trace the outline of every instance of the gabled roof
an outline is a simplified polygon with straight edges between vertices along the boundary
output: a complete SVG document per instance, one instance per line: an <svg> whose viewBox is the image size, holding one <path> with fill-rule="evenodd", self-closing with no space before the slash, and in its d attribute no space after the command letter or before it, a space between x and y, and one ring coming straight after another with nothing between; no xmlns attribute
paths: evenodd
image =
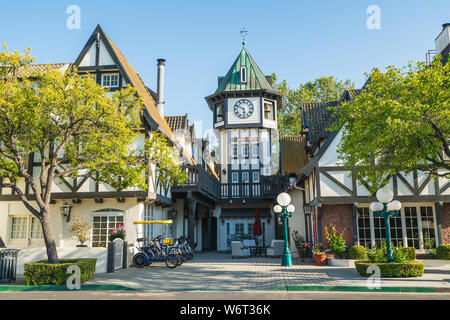
<svg viewBox="0 0 450 320"><path fill-rule="evenodd" d="M156 101L138 74L129 63L121 52L105 33L99 24L94 31L74 64L78 66L86 53L97 38L97 33L112 57L125 79L126 83L127 83L134 87L142 99L146 110L151 118L157 125L160 130L172 141L176 141L169 126L156 108Z"/></svg>
<svg viewBox="0 0 450 320"><path fill-rule="evenodd" d="M172 131L181 130L190 130L189 125L188 116L187 112L185 115L181 116L165 116L165 119L169 126Z"/></svg>
<svg viewBox="0 0 450 320"><path fill-rule="evenodd" d="M62 72L64 72L69 69L72 65L71 63L52 63L50 64L29 64L22 67L21 67L19 71L22 78L28 78L28 77L32 78L37 75L37 74L46 70L46 68L50 67L51 69L58 70Z"/></svg>
<svg viewBox="0 0 450 320"><path fill-rule="evenodd" d="M273 90L266 77L261 71L258 66L245 48L244 46L243 48L231 67L225 77L222 78L217 89L216 92L227 91L258 90ZM247 70L247 83L241 83L240 75L240 71L242 66L245 66Z"/></svg>
<svg viewBox="0 0 450 320"><path fill-rule="evenodd" d="M308 130L308 142L312 145L316 145L323 139L327 138L330 132L327 129L334 120L333 115L334 111L329 108L336 107L340 102L338 101L332 101L328 102L302 102L303 127Z"/></svg>
<svg viewBox="0 0 450 320"><path fill-rule="evenodd" d="M283 174L287 173L288 175L293 174L298 175L301 169L308 163L309 159L305 149L306 147L306 136L281 136L281 147L282 173Z"/></svg>

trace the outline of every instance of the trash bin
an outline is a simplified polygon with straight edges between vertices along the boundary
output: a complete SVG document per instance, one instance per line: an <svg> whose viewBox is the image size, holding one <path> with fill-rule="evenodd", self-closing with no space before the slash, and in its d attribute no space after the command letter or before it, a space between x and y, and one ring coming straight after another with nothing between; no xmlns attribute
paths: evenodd
<svg viewBox="0 0 450 320"><path fill-rule="evenodd" d="M0 282L14 282L16 279L16 275L18 255L20 249L0 249Z"/></svg>

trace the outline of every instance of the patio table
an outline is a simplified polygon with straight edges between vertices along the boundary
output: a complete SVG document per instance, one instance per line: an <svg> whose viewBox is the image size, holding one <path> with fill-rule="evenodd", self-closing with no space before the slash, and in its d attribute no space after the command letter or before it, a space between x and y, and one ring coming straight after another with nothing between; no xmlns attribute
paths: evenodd
<svg viewBox="0 0 450 320"><path fill-rule="evenodd" d="M250 246L249 249L250 247L251 256L262 256L266 257L266 253L268 251L266 250L268 246Z"/></svg>

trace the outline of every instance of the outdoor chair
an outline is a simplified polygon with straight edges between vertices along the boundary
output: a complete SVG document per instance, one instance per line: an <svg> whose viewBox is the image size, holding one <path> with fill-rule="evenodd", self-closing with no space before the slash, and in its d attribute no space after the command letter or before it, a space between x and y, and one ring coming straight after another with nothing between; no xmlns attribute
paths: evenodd
<svg viewBox="0 0 450 320"><path fill-rule="evenodd" d="M232 258L238 257L241 258L246 257L250 257L250 249L244 247L243 243L240 241L232 241L231 244L232 254Z"/></svg>
<svg viewBox="0 0 450 320"><path fill-rule="evenodd" d="M244 239L243 242L244 247L255 247L256 245L256 244L255 240L251 239Z"/></svg>
<svg viewBox="0 0 450 320"><path fill-rule="evenodd" d="M283 254L284 240L272 240L271 247L267 248L267 256L277 257L281 257Z"/></svg>

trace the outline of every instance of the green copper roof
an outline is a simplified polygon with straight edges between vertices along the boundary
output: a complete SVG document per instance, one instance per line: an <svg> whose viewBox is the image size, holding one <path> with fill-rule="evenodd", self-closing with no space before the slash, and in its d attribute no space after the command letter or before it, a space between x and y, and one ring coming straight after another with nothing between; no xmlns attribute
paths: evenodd
<svg viewBox="0 0 450 320"><path fill-rule="evenodd" d="M257 90L264 89L272 90L272 88L266 78L257 65L253 59L244 47L235 61L229 70L225 77L219 77L219 85L216 92L225 91ZM247 83L241 83L240 74L241 66L245 66L247 70Z"/></svg>

